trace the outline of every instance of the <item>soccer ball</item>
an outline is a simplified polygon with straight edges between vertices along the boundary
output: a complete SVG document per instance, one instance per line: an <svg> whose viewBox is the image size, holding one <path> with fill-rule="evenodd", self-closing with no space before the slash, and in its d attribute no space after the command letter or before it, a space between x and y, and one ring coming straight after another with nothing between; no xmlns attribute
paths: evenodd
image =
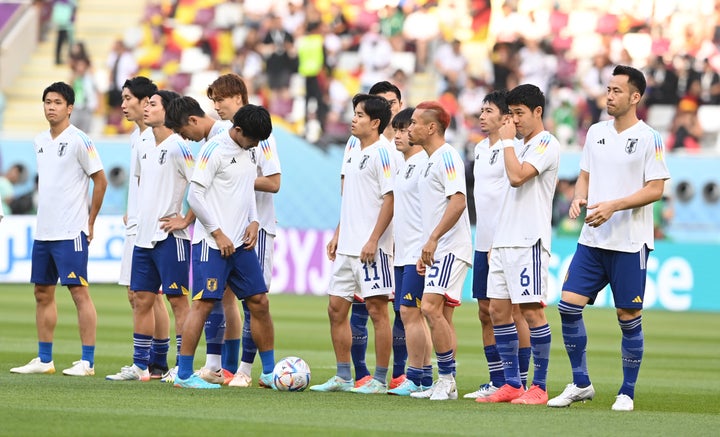
<svg viewBox="0 0 720 437"><path fill-rule="evenodd" d="M311 372L309 366L305 361L297 357L288 357L279 361L274 367L273 376L274 385L278 391L303 391L309 385L311 378Z"/></svg>

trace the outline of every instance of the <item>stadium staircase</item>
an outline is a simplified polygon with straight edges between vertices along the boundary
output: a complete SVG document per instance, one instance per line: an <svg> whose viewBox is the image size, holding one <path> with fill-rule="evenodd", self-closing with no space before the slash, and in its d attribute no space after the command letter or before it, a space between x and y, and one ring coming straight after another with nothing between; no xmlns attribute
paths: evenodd
<svg viewBox="0 0 720 437"><path fill-rule="evenodd" d="M4 117L4 134L14 136L33 135L48 127L42 112L41 97L42 90L51 83L57 81L68 81L70 77L69 67L65 64L56 66L54 57L56 32L51 28L45 41L40 43L31 58L23 67L12 88L6 91L6 107ZM84 42L91 58L97 77L105 83L108 75L105 65L106 59L114 41L124 35L127 29L139 23L144 13L146 0L127 0L119 1L97 0L79 0L76 21L76 39Z"/></svg>

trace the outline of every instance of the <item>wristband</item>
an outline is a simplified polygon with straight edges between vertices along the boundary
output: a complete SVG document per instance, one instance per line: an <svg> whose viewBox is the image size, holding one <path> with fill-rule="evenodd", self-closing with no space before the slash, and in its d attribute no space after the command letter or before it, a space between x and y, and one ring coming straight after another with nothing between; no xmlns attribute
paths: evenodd
<svg viewBox="0 0 720 437"><path fill-rule="evenodd" d="M507 139L502 139L501 142L503 148L513 148L515 147L514 142L513 140Z"/></svg>

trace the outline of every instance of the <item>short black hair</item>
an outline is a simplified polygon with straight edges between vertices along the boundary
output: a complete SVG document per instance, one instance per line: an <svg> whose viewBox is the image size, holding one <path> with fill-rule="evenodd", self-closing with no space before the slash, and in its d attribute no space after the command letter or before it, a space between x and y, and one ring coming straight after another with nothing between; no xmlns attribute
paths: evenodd
<svg viewBox="0 0 720 437"><path fill-rule="evenodd" d="M167 110L168 105L171 101L181 97L181 95L173 91L165 90L159 90L151 95L158 95L161 97L161 101L163 109Z"/></svg>
<svg viewBox="0 0 720 437"><path fill-rule="evenodd" d="M509 91L506 96L506 102L508 106L515 105L526 105L532 112L539 106L542 110L542 115L544 115L545 97L542 91L537 86L530 84L521 84Z"/></svg>
<svg viewBox="0 0 720 437"><path fill-rule="evenodd" d="M75 94L74 90L71 86L64 82L54 82L44 90L42 97L42 101L44 102L48 93L53 92L60 94L67 103L67 105L74 105L75 98Z"/></svg>
<svg viewBox="0 0 720 437"><path fill-rule="evenodd" d="M389 123L392 115L389 102L384 98L380 96L367 94L356 94L352 100L354 110L360 103L363 103L365 112L370 118L371 121L377 119L381 122L378 127L378 133L382 134L382 133Z"/></svg>
<svg viewBox="0 0 720 437"><path fill-rule="evenodd" d="M394 116L392 120L391 125L394 129L406 129L410 125L413 113L415 109L414 107L409 107L400 111Z"/></svg>
<svg viewBox="0 0 720 437"><path fill-rule="evenodd" d="M482 102L485 103L493 104L500 110L502 114L508 114L510 113L506 99L507 99L507 90L502 89L496 90L489 93L483 98Z"/></svg>
<svg viewBox="0 0 720 437"><path fill-rule="evenodd" d="M646 89L646 80L644 74L639 70L633 67L624 65L617 65L614 69L612 75L615 76L620 75L624 75L628 76L628 83L638 91L642 97Z"/></svg>
<svg viewBox="0 0 720 437"><path fill-rule="evenodd" d="M165 126L170 129L176 132L183 127L187 125L190 116L204 117L205 113L198 102L194 98L187 96L183 96L170 101L165 109Z"/></svg>
<svg viewBox="0 0 720 437"><path fill-rule="evenodd" d="M272 131L272 121L269 113L264 107L252 104L247 104L240 108L233 117L233 126L241 128L245 137L260 141L266 140L270 135Z"/></svg>
<svg viewBox="0 0 720 437"><path fill-rule="evenodd" d="M132 78L125 81L122 88L127 88L133 96L140 100L147 97L148 98L157 92L158 88L149 78L142 76L137 76Z"/></svg>
<svg viewBox="0 0 720 437"><path fill-rule="evenodd" d="M396 96L399 102L401 99L401 92L399 88L391 83L387 81L381 81L374 84L370 89L368 93L372 95L377 95L382 93L393 92Z"/></svg>

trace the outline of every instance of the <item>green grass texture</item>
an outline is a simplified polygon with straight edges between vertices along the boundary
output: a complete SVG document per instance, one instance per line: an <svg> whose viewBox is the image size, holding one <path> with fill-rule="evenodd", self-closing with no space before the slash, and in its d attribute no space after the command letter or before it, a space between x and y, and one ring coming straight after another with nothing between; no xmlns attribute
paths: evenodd
<svg viewBox="0 0 720 437"><path fill-rule="evenodd" d="M184 390L157 382L111 382L103 379L132 361L132 315L123 286L93 285L91 291L98 313L95 377L67 377L60 373L81 356L75 309L66 287L57 287L58 324L55 332L54 353L56 375L13 375L8 369L24 364L37 355L34 302L32 284L1 286L0 325L0 436L181 436L272 435L307 436L456 435L460 436L599 435L697 436L720 435L720 313L644 312L645 354L637 386L634 412L612 412L610 408L621 383L620 332L613 309L587 308L584 314L589 338L587 359L596 394L595 400L562 409L506 404L480 404L461 397L489 379L475 301L466 301L454 314L458 340L457 377L460 400L440 402L382 395L362 395L350 393L279 392L257 388L260 365L258 357L253 369L254 387L244 389L224 387L218 390ZM330 339L325 296L270 295L270 299L276 334L276 360L292 355L304 358L312 369L312 383L320 383L335 374L335 362ZM553 337L548 383L550 397L558 395L571 380L571 369L564 349L557 307L546 308ZM199 344L194 365L197 369L205 362L204 343ZM371 326L367 360L372 372L374 360ZM174 342L171 343L170 363L174 362Z"/></svg>

